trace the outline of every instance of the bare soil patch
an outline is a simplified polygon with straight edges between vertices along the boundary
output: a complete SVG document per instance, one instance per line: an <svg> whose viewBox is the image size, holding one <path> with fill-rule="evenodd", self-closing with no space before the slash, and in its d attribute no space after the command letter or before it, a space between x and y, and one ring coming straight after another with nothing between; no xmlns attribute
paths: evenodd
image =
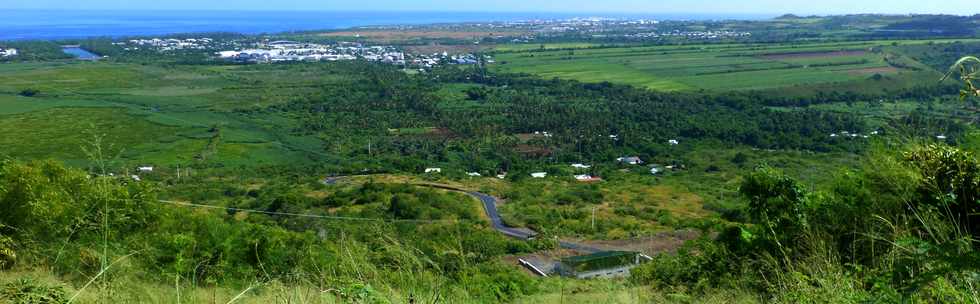
<svg viewBox="0 0 980 304"><path fill-rule="evenodd" d="M405 47L405 50L414 54L426 54L441 53L445 52L451 54L459 54L480 52L492 49L496 46L493 45L473 44L450 45L434 43L429 45L411 46Z"/></svg>
<svg viewBox="0 0 980 304"><path fill-rule="evenodd" d="M650 236L646 237L622 240L606 240L586 241L576 242L584 245L600 249L614 251L634 251L643 253L651 256L663 253L671 253L675 252L687 241L695 239L701 236L700 232L696 230L680 230L676 231L663 232Z"/></svg>

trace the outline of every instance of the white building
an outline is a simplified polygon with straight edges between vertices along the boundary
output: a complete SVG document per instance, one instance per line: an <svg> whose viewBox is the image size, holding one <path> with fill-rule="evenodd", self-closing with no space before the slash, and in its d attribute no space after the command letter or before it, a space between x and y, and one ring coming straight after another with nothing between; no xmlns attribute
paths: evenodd
<svg viewBox="0 0 980 304"><path fill-rule="evenodd" d="M601 178L593 176L586 174L582 174L584 175L575 175L574 177L577 181L582 182L597 182L602 180Z"/></svg>
<svg viewBox="0 0 980 304"><path fill-rule="evenodd" d="M622 157L615 159L619 162L631 165L638 165L643 163L643 162L639 157L633 156L629 156L631 157Z"/></svg>
<svg viewBox="0 0 980 304"><path fill-rule="evenodd" d="M531 173L531 176L534 178L543 178L547 177L548 174L545 172L538 172L534 173Z"/></svg>
<svg viewBox="0 0 980 304"><path fill-rule="evenodd" d="M579 169L588 169L592 167L589 165L582 164L578 163L570 165L574 168Z"/></svg>
<svg viewBox="0 0 980 304"><path fill-rule="evenodd" d="M150 166L143 166L137 168L137 171L142 172L152 172L154 171L154 167Z"/></svg>
<svg viewBox="0 0 980 304"><path fill-rule="evenodd" d="M679 145L679 141L674 139L672 139L667 142L671 145Z"/></svg>
<svg viewBox="0 0 980 304"><path fill-rule="evenodd" d="M16 56L18 53L19 52L15 49L8 49L0 48L0 57L9 57Z"/></svg>
<svg viewBox="0 0 980 304"><path fill-rule="evenodd" d="M471 177L481 177L482 175L480 173L474 172L468 172L467 175Z"/></svg>
<svg viewBox="0 0 980 304"><path fill-rule="evenodd" d="M424 172L427 173L441 173L441 168L426 168Z"/></svg>

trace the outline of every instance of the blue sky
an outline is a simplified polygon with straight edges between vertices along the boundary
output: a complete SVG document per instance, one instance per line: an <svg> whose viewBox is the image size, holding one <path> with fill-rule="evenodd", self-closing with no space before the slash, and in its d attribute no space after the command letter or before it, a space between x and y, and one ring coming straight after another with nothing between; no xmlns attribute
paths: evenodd
<svg viewBox="0 0 980 304"><path fill-rule="evenodd" d="M352 10L387 11L413 10L418 11L485 11L524 12L540 11L555 12L597 12L665 13L778 14L784 13L811 14L884 13L902 14L907 13L950 13L969 15L980 13L980 6L976 0L810 0L806 1L790 0L560 0L364 0L164 0L0 0L0 9L82 9L187 10L293 10L348 11Z"/></svg>

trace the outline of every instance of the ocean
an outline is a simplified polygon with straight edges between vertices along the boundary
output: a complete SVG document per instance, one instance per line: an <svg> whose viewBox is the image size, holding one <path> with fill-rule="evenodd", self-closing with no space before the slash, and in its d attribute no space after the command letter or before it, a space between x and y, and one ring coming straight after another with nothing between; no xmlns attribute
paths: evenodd
<svg viewBox="0 0 980 304"><path fill-rule="evenodd" d="M116 37L161 35L181 33L230 32L251 34L314 30L325 30L374 25L411 25L441 23L542 20L581 17L644 18L664 20L751 19L766 19L774 16L762 15L651 14L584 14L531 12L527 13L473 12L359 12L273 11L269 12L255 11L166 11L32 10L0 10L0 40L50 40L95 37Z"/></svg>

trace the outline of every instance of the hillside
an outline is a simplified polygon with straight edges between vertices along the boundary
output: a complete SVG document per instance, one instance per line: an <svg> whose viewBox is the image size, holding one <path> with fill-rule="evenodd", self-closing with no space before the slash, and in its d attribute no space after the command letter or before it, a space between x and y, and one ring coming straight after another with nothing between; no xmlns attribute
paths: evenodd
<svg viewBox="0 0 980 304"><path fill-rule="evenodd" d="M868 26L852 39L793 39L665 43L606 42L542 32L538 43L496 41L472 50L476 63L444 63L423 68L360 57L339 61L218 59L211 50L129 51L105 37L78 42L109 57L96 60L65 59L51 53L52 42L17 42L26 55L0 64L0 211L0 303L596 303L866 303L870 302L975 303L978 267L976 202L980 197L980 138L975 63L968 60L941 82L950 65L979 48L971 33L873 41L868 28L912 31L931 26L930 19L877 16L817 17L788 16L758 23L667 23L661 26L752 26L793 23L793 31L832 21ZM362 39L385 39L393 49L441 38L450 25L433 25L418 36L381 29L215 38L222 45L262 39L347 39L350 33L373 33ZM613 279L587 279L593 270L623 271ZM485 32L458 25L460 40Z"/></svg>

